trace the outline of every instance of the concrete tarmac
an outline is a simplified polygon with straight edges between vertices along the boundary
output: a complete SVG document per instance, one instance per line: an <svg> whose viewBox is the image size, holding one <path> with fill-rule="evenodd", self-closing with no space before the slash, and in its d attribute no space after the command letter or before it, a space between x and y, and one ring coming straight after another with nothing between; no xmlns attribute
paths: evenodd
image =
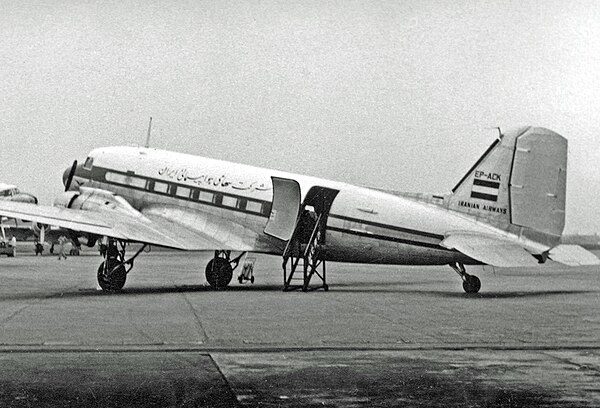
<svg viewBox="0 0 600 408"><path fill-rule="evenodd" d="M0 258L0 406L440 406L495 406L518 407L543 406L600 406L600 270L596 267L566 268L553 265L526 270L473 267L467 270L480 276L484 287L476 297L463 294L459 277L448 267L412 267L328 264L329 292L283 292L279 257L257 256L254 284L238 284L235 278L230 287L216 292L204 285L204 268L211 255L156 251L139 257L122 292L109 294L97 290L95 274L101 258L93 252L58 262L55 256Z"/></svg>

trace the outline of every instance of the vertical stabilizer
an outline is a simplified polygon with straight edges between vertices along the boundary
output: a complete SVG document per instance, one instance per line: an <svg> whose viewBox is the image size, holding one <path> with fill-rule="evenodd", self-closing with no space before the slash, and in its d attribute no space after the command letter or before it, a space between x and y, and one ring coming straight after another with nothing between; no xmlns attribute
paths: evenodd
<svg viewBox="0 0 600 408"><path fill-rule="evenodd" d="M556 133L544 128L526 127L507 132L499 137L453 189L449 201L450 209L468 214L498 227L529 236L549 244L554 244L562 232L564 226L566 182L567 140Z"/></svg>

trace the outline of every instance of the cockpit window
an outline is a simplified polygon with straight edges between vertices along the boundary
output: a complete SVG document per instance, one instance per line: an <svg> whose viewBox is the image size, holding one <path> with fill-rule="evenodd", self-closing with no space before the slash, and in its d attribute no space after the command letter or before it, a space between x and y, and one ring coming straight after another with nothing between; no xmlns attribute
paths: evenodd
<svg viewBox="0 0 600 408"><path fill-rule="evenodd" d="M93 165L93 157L87 157L87 158L84 164L83 168L87 170L91 170Z"/></svg>
<svg viewBox="0 0 600 408"><path fill-rule="evenodd" d="M0 197L8 197L18 195L20 192L18 188L10 188L0 191Z"/></svg>

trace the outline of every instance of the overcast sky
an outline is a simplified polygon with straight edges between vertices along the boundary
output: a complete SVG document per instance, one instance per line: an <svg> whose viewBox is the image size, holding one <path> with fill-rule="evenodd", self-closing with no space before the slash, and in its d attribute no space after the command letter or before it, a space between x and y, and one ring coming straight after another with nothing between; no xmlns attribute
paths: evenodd
<svg viewBox="0 0 600 408"><path fill-rule="evenodd" d="M95 146L144 144L149 115L154 117L152 146L306 174L373 187L408 191L449 192L496 136L495 125L504 129L527 124L547 127L570 139L566 231L600 232L600 2L529 1L465 2L421 1L163 1L6 1L0 1L0 182L14 183L49 204L61 189L61 173L76 158L82 160Z"/></svg>

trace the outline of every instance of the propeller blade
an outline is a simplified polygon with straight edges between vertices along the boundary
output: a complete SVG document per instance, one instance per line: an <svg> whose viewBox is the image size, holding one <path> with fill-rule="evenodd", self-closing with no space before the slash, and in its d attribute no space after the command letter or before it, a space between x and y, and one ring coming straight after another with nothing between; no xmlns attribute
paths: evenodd
<svg viewBox="0 0 600 408"><path fill-rule="evenodd" d="M77 160L75 160L72 165L67 177L64 182L65 188L65 192L69 190L78 164Z"/></svg>

